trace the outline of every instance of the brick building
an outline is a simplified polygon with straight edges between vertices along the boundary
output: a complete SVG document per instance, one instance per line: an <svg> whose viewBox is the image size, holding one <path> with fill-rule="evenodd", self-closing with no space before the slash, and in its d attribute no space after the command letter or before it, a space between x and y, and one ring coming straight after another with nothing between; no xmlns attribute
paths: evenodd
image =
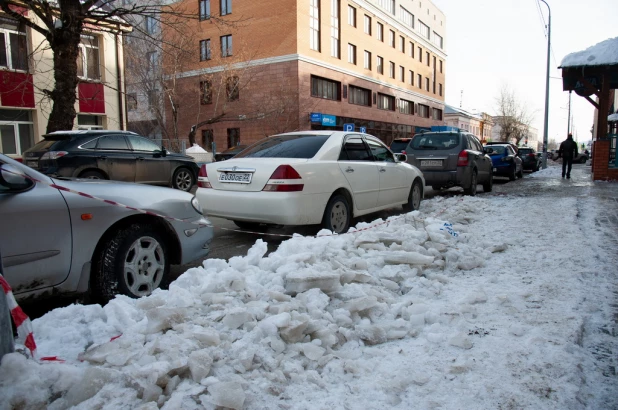
<svg viewBox="0 0 618 410"><path fill-rule="evenodd" d="M163 58L163 66L168 79L173 79L174 92L166 98L168 135L173 127L180 138L185 138L194 125L197 143L209 149L214 141L218 152L234 145L251 143L273 133L307 129L343 129L344 124L353 124L356 131L361 128L389 143L393 138L412 135L420 128L443 124L445 81L445 15L428 0L271 0L258 2L247 0L186 0L173 5L200 16L199 21L192 22L178 41L192 40L196 56L180 70L169 55ZM163 37L169 45L173 33L163 28Z"/></svg>

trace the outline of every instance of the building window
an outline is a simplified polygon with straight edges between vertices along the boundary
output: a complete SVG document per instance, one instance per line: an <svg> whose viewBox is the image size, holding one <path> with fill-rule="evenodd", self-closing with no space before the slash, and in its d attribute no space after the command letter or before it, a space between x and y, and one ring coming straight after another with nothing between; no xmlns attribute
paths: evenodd
<svg viewBox="0 0 618 410"><path fill-rule="evenodd" d="M443 92L443 86L440 82L439 87L439 96L442 96Z"/></svg>
<svg viewBox="0 0 618 410"><path fill-rule="evenodd" d="M395 110L395 97L383 94L382 93L378 93L377 98L377 105L379 109L393 111Z"/></svg>
<svg viewBox="0 0 618 410"><path fill-rule="evenodd" d="M414 28L414 15L404 8L404 7L400 6L400 19L403 23L412 28Z"/></svg>
<svg viewBox="0 0 618 410"><path fill-rule="evenodd" d="M156 51L151 51L146 54L147 66L147 70L148 74L152 75L156 72L158 63L157 59L157 55Z"/></svg>
<svg viewBox="0 0 618 410"><path fill-rule="evenodd" d="M155 18L151 16L146 16L145 19L146 33L151 34L155 34L157 31L157 22Z"/></svg>
<svg viewBox="0 0 618 410"><path fill-rule="evenodd" d="M424 53L426 54L426 62L427 66L430 66L430 53L428 52Z"/></svg>
<svg viewBox="0 0 618 410"><path fill-rule="evenodd" d="M426 77L425 80L425 90L428 91L429 91L429 86L430 82L429 78Z"/></svg>
<svg viewBox="0 0 618 410"><path fill-rule="evenodd" d="M200 43L200 61L206 61L211 59L212 58L211 53L211 42L210 38L205 40L201 40Z"/></svg>
<svg viewBox="0 0 618 410"><path fill-rule="evenodd" d="M389 45L393 48L395 48L395 32L393 30L389 30Z"/></svg>
<svg viewBox="0 0 618 410"><path fill-rule="evenodd" d="M383 24L378 22L377 25L377 38L378 40L383 42L384 40L384 28Z"/></svg>
<svg viewBox="0 0 618 410"><path fill-rule="evenodd" d="M435 120L439 120L441 121L443 117L442 115L442 111L441 109L433 108L432 113L432 118ZM477 135L478 133L478 127L476 133Z"/></svg>
<svg viewBox="0 0 618 410"><path fill-rule="evenodd" d="M391 14L395 15L395 0L378 0L378 2L379 6L380 6Z"/></svg>
<svg viewBox="0 0 618 410"><path fill-rule="evenodd" d="M226 90L228 101L235 101L239 99L239 77L237 76L232 76L227 78L226 85Z"/></svg>
<svg viewBox="0 0 618 410"><path fill-rule="evenodd" d="M442 73L443 73L443 62L441 59L439 62L439 72Z"/></svg>
<svg viewBox="0 0 618 410"><path fill-rule="evenodd" d="M352 64L356 65L356 46L351 44L348 44L348 62Z"/></svg>
<svg viewBox="0 0 618 410"><path fill-rule="evenodd" d="M137 110L138 106L137 99L137 94L135 93L130 93L128 94L127 95L127 108L130 112L131 111Z"/></svg>
<svg viewBox="0 0 618 410"><path fill-rule="evenodd" d="M212 150L212 146L214 141L214 134L213 129L206 129L202 130L202 147L206 148L208 150Z"/></svg>
<svg viewBox="0 0 618 410"><path fill-rule="evenodd" d="M240 145L240 128L228 128L227 131L227 138L228 148L231 148Z"/></svg>
<svg viewBox="0 0 618 410"><path fill-rule="evenodd" d="M25 26L3 17L0 21L0 66L10 69L27 71L28 67L28 59L27 40Z"/></svg>
<svg viewBox="0 0 618 410"><path fill-rule="evenodd" d="M371 106L371 91L366 89L350 85L349 90L349 103L357 105L367 106Z"/></svg>
<svg viewBox="0 0 618 410"><path fill-rule="evenodd" d="M430 31L428 26L421 21L420 20L418 21L419 25L419 32L421 35L422 36L428 39L430 39Z"/></svg>
<svg viewBox="0 0 618 410"><path fill-rule="evenodd" d="M411 70L409 70L409 83L412 87L414 84L414 72Z"/></svg>
<svg viewBox="0 0 618 410"><path fill-rule="evenodd" d="M317 51L321 51L320 40L320 17L319 0L310 0L310 49Z"/></svg>
<svg viewBox="0 0 618 410"><path fill-rule="evenodd" d="M210 0L199 0L199 20L202 21L210 18L211 11L210 10Z"/></svg>
<svg viewBox="0 0 618 410"><path fill-rule="evenodd" d="M393 62L389 62L389 77L394 79L395 77L395 63Z"/></svg>
<svg viewBox="0 0 618 410"><path fill-rule="evenodd" d="M422 89L422 76L421 74L417 74L417 85L419 89Z"/></svg>
<svg viewBox="0 0 618 410"><path fill-rule="evenodd" d="M443 38L434 31L433 33L433 37L432 42L437 46L442 49L443 47Z"/></svg>
<svg viewBox="0 0 618 410"><path fill-rule="evenodd" d="M348 6L348 24L354 27L356 27L356 8L352 7L353 6Z"/></svg>
<svg viewBox="0 0 618 410"><path fill-rule="evenodd" d="M383 62L383 58L379 56L377 58L377 71L379 74L383 74L384 69Z"/></svg>
<svg viewBox="0 0 618 410"><path fill-rule="evenodd" d="M371 64L372 56L371 52L367 51L365 51L364 54L364 68L370 70L371 70Z"/></svg>
<svg viewBox="0 0 618 410"><path fill-rule="evenodd" d="M339 23L340 7L340 0L331 0L331 56L336 58L340 58L340 27Z"/></svg>
<svg viewBox="0 0 618 410"><path fill-rule="evenodd" d="M156 90L150 90L147 92L148 102L148 107L149 109L153 109L157 107L158 105L158 94Z"/></svg>
<svg viewBox="0 0 618 410"><path fill-rule="evenodd" d="M81 35L81 42L79 45L79 49L77 63L77 73L78 77L94 80L100 80L100 74L99 45L98 37L87 35Z"/></svg>
<svg viewBox="0 0 618 410"><path fill-rule="evenodd" d="M402 36L400 36L400 51L403 53L405 53L405 45L406 41L404 37Z"/></svg>
<svg viewBox="0 0 618 410"><path fill-rule="evenodd" d="M369 35L373 34L372 33L371 29L372 25L372 18L366 15L364 17L364 32Z"/></svg>
<svg viewBox="0 0 618 410"><path fill-rule="evenodd" d="M0 109L0 153L20 155L25 151L34 145L34 141L33 122L31 116L31 111L25 110L12 110Z"/></svg>
<svg viewBox="0 0 618 410"><path fill-rule="evenodd" d="M401 82L405 82L405 68L403 66L399 66L399 74L400 80Z"/></svg>
<svg viewBox="0 0 618 410"><path fill-rule="evenodd" d="M220 37L221 43L221 53L222 57L225 57L232 56L233 49L232 46L232 35L225 35L227 36L222 36Z"/></svg>
<svg viewBox="0 0 618 410"><path fill-rule="evenodd" d="M227 15L232 13L232 0L220 0L221 15Z"/></svg>
<svg viewBox="0 0 618 410"><path fill-rule="evenodd" d="M425 118L429 118L429 106L421 104L417 104L418 110L418 115L421 117Z"/></svg>
<svg viewBox="0 0 618 410"><path fill-rule="evenodd" d="M421 47L419 45L418 50L418 54L419 62L423 63L422 62L422 52L423 52Z"/></svg>
<svg viewBox="0 0 618 410"><path fill-rule="evenodd" d="M212 82L209 80L203 80L205 81L200 81L200 90L201 94L200 103L202 105L211 104L212 102L212 97L213 93L212 88Z"/></svg>
<svg viewBox="0 0 618 410"><path fill-rule="evenodd" d="M413 102L402 99L400 99L399 102L399 112L403 114L413 115L414 113L414 104Z"/></svg>
<svg viewBox="0 0 618 410"><path fill-rule="evenodd" d="M341 83L323 78L311 76L311 95L314 97L338 101L341 99L340 95Z"/></svg>

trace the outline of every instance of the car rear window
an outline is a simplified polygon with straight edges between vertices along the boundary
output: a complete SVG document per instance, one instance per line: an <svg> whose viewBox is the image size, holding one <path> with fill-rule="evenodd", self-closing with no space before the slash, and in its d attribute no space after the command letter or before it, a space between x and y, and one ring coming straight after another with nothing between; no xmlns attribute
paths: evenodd
<svg viewBox="0 0 618 410"><path fill-rule="evenodd" d="M275 158L301 158L306 159L314 157L329 137L328 135L321 135L304 134L300 135L293 135L275 136L264 139L251 146L236 156L235 158L248 158L252 157Z"/></svg>
<svg viewBox="0 0 618 410"><path fill-rule="evenodd" d="M485 148L487 148L494 151L491 155L495 155L497 154L502 155L505 153L506 147L502 146L491 145L487 147Z"/></svg>
<svg viewBox="0 0 618 410"><path fill-rule="evenodd" d="M531 149L518 148L520 149L518 150L521 155L527 155L533 153L533 150Z"/></svg>
<svg viewBox="0 0 618 410"><path fill-rule="evenodd" d="M43 139L37 143L31 148L28 150L31 151L37 152L44 151L48 151L54 144L58 142L59 141L53 140Z"/></svg>
<svg viewBox="0 0 618 410"><path fill-rule="evenodd" d="M398 141L396 140L391 143L390 148L394 153L400 153L403 151L405 151L409 143L409 141Z"/></svg>
<svg viewBox="0 0 618 410"><path fill-rule="evenodd" d="M426 133L416 135L410 144L413 149L418 150L445 150L458 147L460 143L460 135L455 133L442 133L438 134Z"/></svg>

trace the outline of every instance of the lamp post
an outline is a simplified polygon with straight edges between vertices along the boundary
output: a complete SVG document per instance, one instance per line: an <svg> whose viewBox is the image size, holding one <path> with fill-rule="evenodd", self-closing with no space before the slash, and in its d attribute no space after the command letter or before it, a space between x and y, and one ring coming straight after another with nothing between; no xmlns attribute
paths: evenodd
<svg viewBox="0 0 618 410"><path fill-rule="evenodd" d="M548 119L549 97L549 89L550 67L550 46L551 24L551 12L550 8L548 4L545 0L539 0L547 5L548 9L549 16L548 21L548 29L547 58L546 85L545 105L544 126L543 145L543 149L542 168L545 169L547 168L547 156L548 134Z"/></svg>

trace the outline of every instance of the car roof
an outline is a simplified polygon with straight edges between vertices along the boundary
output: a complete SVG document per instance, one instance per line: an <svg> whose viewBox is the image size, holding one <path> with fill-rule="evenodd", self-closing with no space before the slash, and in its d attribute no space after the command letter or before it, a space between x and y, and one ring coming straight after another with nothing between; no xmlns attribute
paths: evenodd
<svg viewBox="0 0 618 410"><path fill-rule="evenodd" d="M106 135L111 133L116 134L123 134L134 135L138 136L140 135L132 131L120 130L67 130L63 131L56 131L49 133L43 135L44 138L49 135L49 136L66 135L71 137L74 136L91 135L89 136L96 135Z"/></svg>

